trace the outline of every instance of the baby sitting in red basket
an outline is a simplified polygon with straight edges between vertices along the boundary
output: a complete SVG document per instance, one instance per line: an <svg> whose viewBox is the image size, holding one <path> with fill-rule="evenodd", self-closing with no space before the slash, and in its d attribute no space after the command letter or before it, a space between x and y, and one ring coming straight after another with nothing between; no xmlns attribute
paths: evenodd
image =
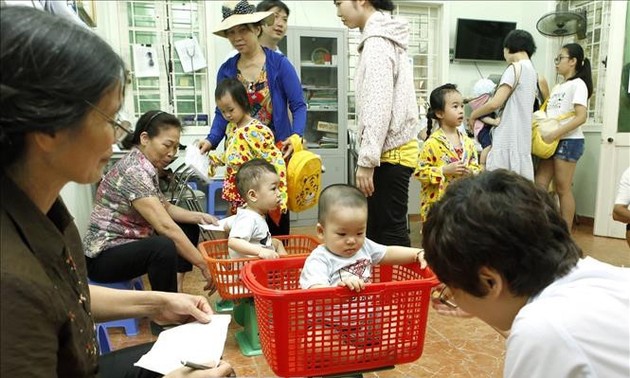
<svg viewBox="0 0 630 378"><path fill-rule="evenodd" d="M300 276L300 285L302 289L308 289L343 286L356 292L361 292L372 279L372 266L378 264L408 264L416 261L425 267L424 253L421 249L398 246L385 246L372 241L365 237L368 213L366 197L356 187L344 184L335 184L324 189L319 197L317 233L323 244L317 247L306 260ZM327 334L326 328L332 328L341 333L346 342L354 347L375 346L380 336L375 330L375 320L369 318L373 303L353 303L324 311L331 316L324 316L323 330L317 338ZM360 297L355 297L356 302L364 300ZM350 312L354 315L342 315Z"/></svg>
<svg viewBox="0 0 630 378"><path fill-rule="evenodd" d="M417 261L423 267L427 266L421 249L399 246L385 246L372 241L365 237L368 213L366 197L355 187L345 184L334 184L324 189L320 196L318 207L318 214L317 235L325 243L317 247L306 260L300 278L300 286L304 289L338 286L345 286L351 290L358 292L364 289L366 284L371 282L372 266L378 264L398 265L411 263Z"/></svg>
<svg viewBox="0 0 630 378"><path fill-rule="evenodd" d="M282 242L272 237L265 219L268 212L278 207L281 201L279 186L279 177L273 165L263 159L252 159L241 165L236 175L236 185L239 193L246 203L244 207L238 208L235 218L230 226L228 240L229 254L231 258L239 258L258 257L264 259L272 259L287 254Z"/></svg>

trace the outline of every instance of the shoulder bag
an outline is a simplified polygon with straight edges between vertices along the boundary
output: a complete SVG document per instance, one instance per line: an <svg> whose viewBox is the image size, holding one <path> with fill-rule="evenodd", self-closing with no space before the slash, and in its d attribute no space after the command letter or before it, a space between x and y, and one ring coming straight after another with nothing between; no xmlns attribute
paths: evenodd
<svg viewBox="0 0 630 378"><path fill-rule="evenodd" d="M534 112L532 122L532 154L543 159L549 159L555 152L559 142L559 138L549 143L545 142L543 138L545 138L559 127L561 121L575 115L574 110L555 117L548 117L546 113L547 100L546 99L538 111Z"/></svg>

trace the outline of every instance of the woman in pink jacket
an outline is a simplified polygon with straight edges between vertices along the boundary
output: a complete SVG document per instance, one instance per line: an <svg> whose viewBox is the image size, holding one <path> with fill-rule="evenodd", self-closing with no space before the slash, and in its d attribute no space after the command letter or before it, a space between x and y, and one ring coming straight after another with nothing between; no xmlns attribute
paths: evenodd
<svg viewBox="0 0 630 378"><path fill-rule="evenodd" d="M358 48L359 58L355 75L355 91L359 147L356 177L356 185L368 198L368 214L367 237L381 244L410 246L410 241L407 231L407 214L409 179L417 162L418 148L416 136L418 132L418 110L413 80L413 68L407 53L409 28L406 22L392 17L390 13L395 7L391 0L346 1L336 0L337 15L348 28L359 28L362 33Z"/></svg>

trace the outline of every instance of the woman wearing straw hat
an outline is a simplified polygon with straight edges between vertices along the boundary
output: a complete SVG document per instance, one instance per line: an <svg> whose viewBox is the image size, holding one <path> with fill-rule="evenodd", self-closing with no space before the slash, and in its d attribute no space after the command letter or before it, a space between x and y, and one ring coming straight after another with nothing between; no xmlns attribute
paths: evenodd
<svg viewBox="0 0 630 378"><path fill-rule="evenodd" d="M276 143L280 143L285 160L294 151L289 139L292 134L303 135L306 122L306 108L300 81L294 68L286 57L260 45L258 38L262 32L262 24L273 24L274 16L273 12L255 12L255 7L243 1L226 3L223 7L223 20L213 33L228 39L232 45L239 53L228 59L219 69L217 76L217 84L227 78L236 78L245 86L252 109L251 116L259 120L273 131ZM217 107L209 136L198 145L202 153L215 148L225 136L227 122ZM289 234L289 213L284 213L278 225L272 221L268 221L272 235L282 235ZM292 116L292 123L289 115L289 109Z"/></svg>

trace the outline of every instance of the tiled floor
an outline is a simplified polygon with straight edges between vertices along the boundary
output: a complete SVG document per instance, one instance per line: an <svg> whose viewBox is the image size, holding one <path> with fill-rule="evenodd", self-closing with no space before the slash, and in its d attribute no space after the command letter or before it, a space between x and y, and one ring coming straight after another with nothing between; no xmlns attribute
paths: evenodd
<svg viewBox="0 0 630 378"><path fill-rule="evenodd" d="M415 362L396 366L395 369L364 374L364 377L501 377L504 352L504 339L496 333L493 329L477 319L459 319L440 316L430 310L423 354L421 358ZM592 227L587 225L579 225L574 232L575 238L586 254L615 265L630 266L630 249L624 240L596 237L592 235ZM275 376L267 364L263 356L244 357L239 350L233 334L242 328L232 321L225 347L224 359L231 362L240 377L268 377ZM140 336L127 337L118 329L110 330L110 338L114 349L155 340L148 330L148 320L142 320ZM196 271L185 278L185 292L200 293L203 285L202 277ZM419 223L412 222L412 245L420 246ZM293 233L313 233L312 228L293 229ZM212 296L211 301L216 300L216 296Z"/></svg>

